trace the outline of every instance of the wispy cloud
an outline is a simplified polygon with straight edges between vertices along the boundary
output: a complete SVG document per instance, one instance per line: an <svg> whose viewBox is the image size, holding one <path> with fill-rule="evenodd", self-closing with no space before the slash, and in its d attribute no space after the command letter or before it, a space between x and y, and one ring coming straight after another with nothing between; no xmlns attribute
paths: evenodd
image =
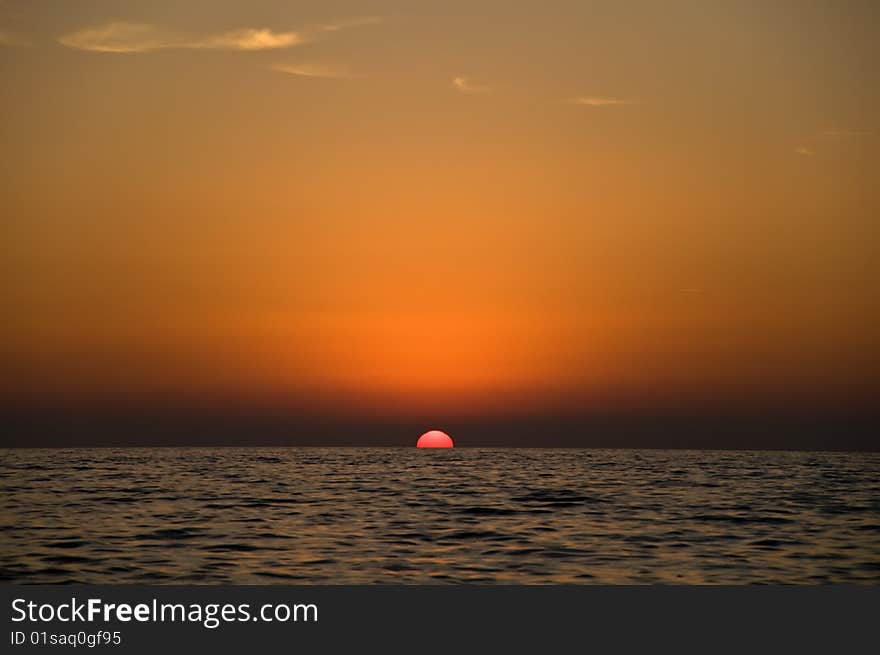
<svg viewBox="0 0 880 655"><path fill-rule="evenodd" d="M130 53L147 52L166 49L198 49L250 51L293 47L301 43L306 39L297 32L276 32L267 28L246 28L194 37L174 33L150 24L142 23L112 22L93 28L83 30L61 37L58 42L69 47L92 52L115 53Z"/></svg>
<svg viewBox="0 0 880 655"><path fill-rule="evenodd" d="M379 17L366 17L340 21L305 30L293 31L278 31L268 28L244 28L200 35L189 35L148 23L128 22L110 22L62 36L58 40L63 45L85 51L107 53L138 53L172 49L197 49L208 50L253 51L290 48L319 38L319 34L337 31L382 21Z"/></svg>
<svg viewBox="0 0 880 655"><path fill-rule="evenodd" d="M260 29L246 28L208 36L188 43L186 47L203 49L238 50L246 51L287 48L303 43L307 38L296 32L274 32L269 29Z"/></svg>
<svg viewBox="0 0 880 655"><path fill-rule="evenodd" d="M573 100L574 104L583 106L594 107L606 107L636 104L632 101L618 98L597 96L580 96Z"/></svg>
<svg viewBox="0 0 880 655"><path fill-rule="evenodd" d="M276 63L269 66L270 70L301 77L333 79L342 79L355 77L347 68L339 66L314 63Z"/></svg>
<svg viewBox="0 0 880 655"><path fill-rule="evenodd" d="M796 147L794 151L796 154L804 156L812 156L816 154L816 150L813 146L820 146L824 149L825 146L829 146L832 141L843 141L863 138L872 136L874 134L871 130L853 129L839 129L835 128L821 131L808 136L803 141L807 144Z"/></svg>
<svg viewBox="0 0 880 655"><path fill-rule="evenodd" d="M463 93L485 93L491 91L491 87L487 86L487 85L475 83L465 76L457 76L452 79L452 86L457 90Z"/></svg>

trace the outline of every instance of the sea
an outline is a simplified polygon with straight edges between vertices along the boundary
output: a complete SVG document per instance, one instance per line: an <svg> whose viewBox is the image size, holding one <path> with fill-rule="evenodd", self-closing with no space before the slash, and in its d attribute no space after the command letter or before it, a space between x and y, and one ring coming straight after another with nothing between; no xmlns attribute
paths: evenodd
<svg viewBox="0 0 880 655"><path fill-rule="evenodd" d="M0 451L0 580L16 583L281 584L408 584L412 583L623 584L880 583L880 453L648 450L542 449L288 448L9 449Z"/></svg>

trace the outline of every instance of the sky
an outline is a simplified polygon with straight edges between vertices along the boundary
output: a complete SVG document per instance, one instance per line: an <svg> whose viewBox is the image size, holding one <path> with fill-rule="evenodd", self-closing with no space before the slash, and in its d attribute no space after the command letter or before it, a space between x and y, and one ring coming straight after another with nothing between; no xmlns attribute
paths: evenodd
<svg viewBox="0 0 880 655"><path fill-rule="evenodd" d="M0 206L3 210L0 398L11 444L88 442L96 417L125 416L131 437L116 425L100 443L176 442L170 425L198 422L200 434L239 425L229 442L281 441L395 443L415 430L451 426L471 444L630 445L635 423L652 445L674 444L667 428L698 419L701 446L880 447L876 437L845 435L842 421L872 421L880 384L877 223L880 212L880 7L871 1L418 2L164 0L0 3ZM748 436L706 436L749 416ZM759 437L781 422L792 427L785 437ZM77 430L60 428L71 412L81 418Z"/></svg>

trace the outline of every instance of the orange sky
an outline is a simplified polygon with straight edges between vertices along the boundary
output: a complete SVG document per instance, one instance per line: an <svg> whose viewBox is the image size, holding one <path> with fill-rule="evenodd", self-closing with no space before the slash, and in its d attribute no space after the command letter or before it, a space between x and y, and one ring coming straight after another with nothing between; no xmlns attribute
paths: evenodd
<svg viewBox="0 0 880 655"><path fill-rule="evenodd" d="M8 399L130 395L256 399L326 411L357 406L379 414L427 412L438 415L743 403L862 403L873 397L878 385L876 282L880 271L873 234L880 207L878 152L880 16L874 3L628 2L624 3L380 2L6 2L0 4L0 87L3 254L2 392Z"/></svg>

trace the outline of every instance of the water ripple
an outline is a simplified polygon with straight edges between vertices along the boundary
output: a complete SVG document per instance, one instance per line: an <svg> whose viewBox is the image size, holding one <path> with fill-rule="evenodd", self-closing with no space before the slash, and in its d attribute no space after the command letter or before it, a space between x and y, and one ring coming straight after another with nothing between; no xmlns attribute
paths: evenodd
<svg viewBox="0 0 880 655"><path fill-rule="evenodd" d="M0 556L0 580L24 583L488 583L879 583L880 574L880 454L691 451L475 449L428 452L411 449L350 449L338 448L210 449L139 449L4 450L0 459L0 506L4 544Z"/></svg>

